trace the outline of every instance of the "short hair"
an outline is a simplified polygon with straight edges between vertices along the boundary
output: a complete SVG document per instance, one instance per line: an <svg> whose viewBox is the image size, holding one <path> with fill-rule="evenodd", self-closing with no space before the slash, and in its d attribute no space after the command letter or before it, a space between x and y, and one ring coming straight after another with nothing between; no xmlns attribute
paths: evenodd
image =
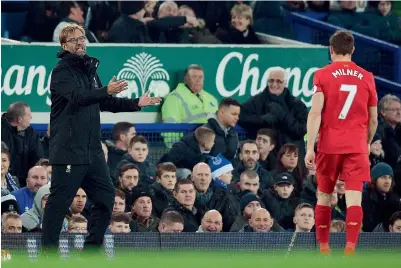
<svg viewBox="0 0 401 268"><path fill-rule="evenodd" d="M244 171L243 171L240 176L240 179L244 177L245 176L249 178L250 179L260 178L259 177L259 176L257 172L253 170L248 170L248 169Z"/></svg>
<svg viewBox="0 0 401 268"><path fill-rule="evenodd" d="M15 102L11 104L10 104L5 115L6 120L9 122L15 122L18 118L19 117L23 117L25 114L25 109L29 107L29 105L24 102Z"/></svg>
<svg viewBox="0 0 401 268"><path fill-rule="evenodd" d="M131 149L135 143L140 143L148 145L148 141L147 140L144 136L140 135L137 135L131 139L129 145Z"/></svg>
<svg viewBox="0 0 401 268"><path fill-rule="evenodd" d="M115 197L119 197L124 200L126 200L126 197L124 192L119 189L116 189L115 192Z"/></svg>
<svg viewBox="0 0 401 268"><path fill-rule="evenodd" d="M184 224L184 219L181 214L176 211L166 211L162 216L160 220L160 223L171 224L177 223Z"/></svg>
<svg viewBox="0 0 401 268"><path fill-rule="evenodd" d="M289 73L286 71L287 70L279 66L273 66L275 67L270 67L268 70L267 78L269 78L270 74L273 72L282 72L283 74L285 83L289 82L288 81L288 79Z"/></svg>
<svg viewBox="0 0 401 268"><path fill-rule="evenodd" d="M231 10L231 16L235 15L234 14L242 16L246 17L245 18L250 20L250 25L253 25L253 12L251 7L245 4L235 4Z"/></svg>
<svg viewBox="0 0 401 268"><path fill-rule="evenodd" d="M389 220L389 226L390 226L394 225L397 220L401 220L401 211L398 211L394 212L391 216Z"/></svg>
<svg viewBox="0 0 401 268"><path fill-rule="evenodd" d="M76 223L86 223L88 222L86 218L84 216L80 215L75 215L71 217L68 223L68 227L69 231L71 229L73 224Z"/></svg>
<svg viewBox="0 0 401 268"><path fill-rule="evenodd" d="M1 142L1 152L2 154L6 154L8 158L9 162L11 159L11 155L9 151L8 146L3 142Z"/></svg>
<svg viewBox="0 0 401 268"><path fill-rule="evenodd" d="M353 51L354 47L354 38L351 32L343 30L337 30L330 38L330 39L329 43L333 50L335 54L340 55L344 55L344 56L348 54L351 55Z"/></svg>
<svg viewBox="0 0 401 268"><path fill-rule="evenodd" d="M330 224L331 229L332 228L336 228L338 231L339 232L345 232L346 230L346 225L344 221L340 220L332 220Z"/></svg>
<svg viewBox="0 0 401 268"><path fill-rule="evenodd" d="M304 208L309 208L313 210L314 212L314 209L312 205L308 203L301 203L295 208L294 213L294 214L298 211Z"/></svg>
<svg viewBox="0 0 401 268"><path fill-rule="evenodd" d="M257 146L256 141L248 139L249 140L245 140L240 146L240 151L241 153L245 144L255 144L253 145Z"/></svg>
<svg viewBox="0 0 401 268"><path fill-rule="evenodd" d="M201 65L197 64L192 64L190 65L185 69L184 74L184 80L185 78L188 74L190 70L199 70L203 72L204 72L204 70Z"/></svg>
<svg viewBox="0 0 401 268"><path fill-rule="evenodd" d="M35 166L39 166L46 167L51 166L49 159L45 158L40 158L42 159L39 159L37 163L36 162Z"/></svg>
<svg viewBox="0 0 401 268"><path fill-rule="evenodd" d="M122 222L126 224L129 224L130 220L129 216L124 212L114 212L111 216L110 224L114 223L115 222Z"/></svg>
<svg viewBox="0 0 401 268"><path fill-rule="evenodd" d="M195 188L193 181L188 179L178 179L175 185L174 190L176 192L178 192L180 189L180 185L189 185L189 184L193 186Z"/></svg>
<svg viewBox="0 0 401 268"><path fill-rule="evenodd" d="M395 101L401 103L401 99L396 96L391 94L387 94L380 99L379 104L379 110L382 111L388 109L389 106L392 101Z"/></svg>
<svg viewBox="0 0 401 268"><path fill-rule="evenodd" d="M21 216L19 214L13 213L9 213L5 215L5 217L4 215L2 219L2 223L4 223L8 220L10 219L14 219L16 220L21 219Z"/></svg>
<svg viewBox="0 0 401 268"><path fill-rule="evenodd" d="M276 143L276 132L272 129L267 128L263 128L261 129L257 132L257 136L261 135L268 136L270 140L270 143L275 145Z"/></svg>
<svg viewBox="0 0 401 268"><path fill-rule="evenodd" d="M128 133L130 128L135 126L134 125L134 124L127 122L118 122L113 126L112 133L112 140L116 142L117 141L118 141L121 134L125 134Z"/></svg>
<svg viewBox="0 0 401 268"><path fill-rule="evenodd" d="M166 162L164 163L159 163L156 167L156 177L160 178L165 172L176 172L176 166L171 162Z"/></svg>
<svg viewBox="0 0 401 268"><path fill-rule="evenodd" d="M202 126L196 129L194 133L195 137L198 142L204 142L208 140L210 138L215 135L214 131L209 128Z"/></svg>
<svg viewBox="0 0 401 268"><path fill-rule="evenodd" d="M241 104L236 100L232 98L224 98L219 104L219 105L218 109L221 110L219 109L225 108L230 106L234 106L241 107Z"/></svg>
<svg viewBox="0 0 401 268"><path fill-rule="evenodd" d="M85 35L85 31L83 27L79 25L75 24L68 24L62 28L59 34L59 40L60 44L62 44L66 43L68 36L71 35L77 30L81 31L82 34Z"/></svg>
<svg viewBox="0 0 401 268"><path fill-rule="evenodd" d="M134 169L138 171L139 174L140 172L140 170L138 166L132 163L126 163L128 164L124 164L119 170L119 175L120 177L123 176L124 173L129 170Z"/></svg>

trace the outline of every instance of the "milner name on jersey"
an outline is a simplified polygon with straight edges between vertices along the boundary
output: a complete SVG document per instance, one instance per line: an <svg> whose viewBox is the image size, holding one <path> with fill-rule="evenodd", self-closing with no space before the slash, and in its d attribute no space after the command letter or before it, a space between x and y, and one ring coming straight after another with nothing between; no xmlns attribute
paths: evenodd
<svg viewBox="0 0 401 268"><path fill-rule="evenodd" d="M352 76L356 77L361 80L363 79L363 74L362 74L355 70L351 69L338 69L334 72L332 72L332 74L336 79L339 76Z"/></svg>

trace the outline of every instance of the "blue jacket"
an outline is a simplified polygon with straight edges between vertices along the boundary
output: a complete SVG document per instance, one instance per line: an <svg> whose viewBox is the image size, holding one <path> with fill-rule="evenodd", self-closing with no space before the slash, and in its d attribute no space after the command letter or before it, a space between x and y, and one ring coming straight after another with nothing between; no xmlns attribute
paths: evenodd
<svg viewBox="0 0 401 268"><path fill-rule="evenodd" d="M29 188L25 187L22 188L12 192L11 194L14 195L17 201L19 209L19 212L17 212L21 215L25 212L32 208L34 199L35 193L30 191Z"/></svg>

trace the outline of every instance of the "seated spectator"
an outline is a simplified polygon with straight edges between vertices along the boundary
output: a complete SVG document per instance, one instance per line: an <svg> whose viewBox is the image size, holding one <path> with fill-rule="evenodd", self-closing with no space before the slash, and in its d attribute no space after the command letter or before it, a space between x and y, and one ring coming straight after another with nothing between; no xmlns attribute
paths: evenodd
<svg viewBox="0 0 401 268"><path fill-rule="evenodd" d="M50 133L50 124L48 124L48 127L46 133L43 137L40 138L40 141L42 145L43 151L43 157L47 159L49 158L49 151Z"/></svg>
<svg viewBox="0 0 401 268"><path fill-rule="evenodd" d="M341 220L332 220L330 226L330 232L342 232L342 233L346 232L346 225L345 221Z"/></svg>
<svg viewBox="0 0 401 268"><path fill-rule="evenodd" d="M50 163L49 159L43 158L42 158L34 165L37 166L41 166L45 168L47 172L48 176L48 182L50 185L51 180L52 170L52 165Z"/></svg>
<svg viewBox="0 0 401 268"><path fill-rule="evenodd" d="M2 219L2 233L22 233L22 223L20 215L16 214L6 214Z"/></svg>
<svg viewBox="0 0 401 268"><path fill-rule="evenodd" d="M208 232L221 232L222 230L223 224L222 215L216 210L209 210L209 211L205 213L198 230L197 232L199 233Z"/></svg>
<svg viewBox="0 0 401 268"><path fill-rule="evenodd" d="M118 178L119 171L123 165L131 163L136 165L139 169L139 180L138 184L141 185L147 186L151 184L155 181L156 173L156 169L154 165L150 161L146 160L149 153L149 147L148 142L144 136L138 135L131 139L130 143L129 152L123 156L122 160L117 164L116 169L114 173L114 178Z"/></svg>
<svg viewBox="0 0 401 268"><path fill-rule="evenodd" d="M19 209L18 208L18 204L16 199L15 196L14 196L10 194L5 194L7 195L2 195L1 200L1 216L2 218L6 215L11 213L18 214Z"/></svg>
<svg viewBox="0 0 401 268"><path fill-rule="evenodd" d="M124 213L120 212L116 212L112 214L110 223L109 227L109 231L112 233L127 233L131 232L130 227L130 219L128 215Z"/></svg>
<svg viewBox="0 0 401 268"><path fill-rule="evenodd" d="M121 161L123 156L128 152L129 145L131 140L136 134L136 130L133 124L128 122L118 122L113 126L112 133L112 140L106 140L106 145L108 149L108 160L107 162L110 170L114 170L117 164Z"/></svg>
<svg viewBox="0 0 401 268"><path fill-rule="evenodd" d="M294 228L294 224L293 220L295 208L300 204L298 199L294 197L294 188L295 180L290 173L282 173L277 175L276 174L274 188L267 190L265 195L262 200L265 205L267 210L271 213L272 217L286 230Z"/></svg>
<svg viewBox="0 0 401 268"><path fill-rule="evenodd" d="M240 147L239 160L238 162L234 162L233 181L236 182L240 179L240 175L246 170L251 170L257 173L260 180L260 189L266 189L270 187L274 184L273 179L270 173L261 166L258 161L260 156L256 142L252 140L245 140Z"/></svg>
<svg viewBox="0 0 401 268"><path fill-rule="evenodd" d="M312 205L305 203L300 203L295 209L293 221L295 225L295 232L310 232L312 229L315 223L314 209L313 209Z"/></svg>
<svg viewBox="0 0 401 268"><path fill-rule="evenodd" d="M116 189L115 194L114 204L113 209L113 213L116 212L125 212L126 206L126 197L123 191Z"/></svg>
<svg viewBox="0 0 401 268"><path fill-rule="evenodd" d="M159 224L159 218L152 216L152 201L150 192L145 188L137 188L133 190L133 202L131 212L131 217L130 226L131 232L153 232L157 231L157 228Z"/></svg>
<svg viewBox="0 0 401 268"><path fill-rule="evenodd" d="M184 227L184 218L178 212L174 211L169 211L165 213L164 213L161 218L159 223L158 230L161 233L178 233L183 231Z"/></svg>
<svg viewBox="0 0 401 268"><path fill-rule="evenodd" d="M302 190L303 181L306 177L299 161L299 149L293 144L284 144L278 152L276 169L272 173L272 177L279 173L286 172L291 173L295 180L295 184L294 185L295 189L294 194L295 196L299 197Z"/></svg>
<svg viewBox="0 0 401 268"><path fill-rule="evenodd" d="M77 24L83 26L85 22L84 13L82 8L77 1L65 1L60 3L60 14L61 20L54 30L53 35L53 42L60 42L59 38L61 30L68 24ZM88 42L94 43L99 42L95 36L89 29L85 29L85 36Z"/></svg>
<svg viewBox="0 0 401 268"><path fill-rule="evenodd" d="M211 173L214 185L218 188L227 189L230 184L232 180L232 172L234 169L232 164L225 158L221 155L219 154L218 156L210 158L208 161L208 163L212 173Z"/></svg>
<svg viewBox="0 0 401 268"><path fill-rule="evenodd" d="M235 127L238 121L240 112L240 103L234 99L230 98L225 98L220 102L218 110L216 115L208 119L208 123L204 126L213 130L216 135L214 141L214 145L210 153L212 156L216 156L219 154L221 154L231 162L233 161L236 155L239 144L238 139L238 135L236 132Z"/></svg>
<svg viewBox="0 0 401 268"><path fill-rule="evenodd" d="M48 177L47 172L45 168L40 166L34 166L29 170L27 179L26 180L26 186L22 188L12 192L12 193L16 198L18 204L19 210L20 215L27 211L33 207L34 197L38 190L44 185L48 184Z"/></svg>
<svg viewBox="0 0 401 268"><path fill-rule="evenodd" d="M238 232L245 227L248 223L254 211L262 207L259 198L253 193L248 190L249 191L244 191L244 195L242 197L240 201L240 213L237 217L234 223L230 228L230 232Z"/></svg>
<svg viewBox="0 0 401 268"><path fill-rule="evenodd" d="M307 3L307 11L310 10L310 11L319 12L329 12L330 10L330 1L324 0L312 0L310 1L306 1Z"/></svg>
<svg viewBox="0 0 401 268"><path fill-rule="evenodd" d="M345 197L345 184L343 180L338 179L336 183L335 192L337 192L337 204L334 208L333 212L332 213L332 219L336 219L343 220L345 221L346 217L346 213L347 209Z"/></svg>
<svg viewBox="0 0 401 268"><path fill-rule="evenodd" d="M22 224L24 228L28 231L30 231L34 229L42 229L42 222L44 211L48 198L50 194L50 185L43 185L38 191L35 196L34 200L34 204L32 208L26 212L21 215Z"/></svg>
<svg viewBox="0 0 401 268"><path fill-rule="evenodd" d="M194 206L195 204L196 192L195 187L192 181L185 179L177 180L173 193L176 200L164 211L175 211L179 212L184 219L184 227L183 232L196 232L201 222L203 216L203 212L199 210Z"/></svg>
<svg viewBox="0 0 401 268"><path fill-rule="evenodd" d="M384 151L382 147L381 139L379 135L375 134L371 144L370 145L370 156L369 154L370 164L371 168L377 164L381 162L384 162Z"/></svg>
<svg viewBox="0 0 401 268"><path fill-rule="evenodd" d="M331 11L327 19L327 22L336 26L349 30L353 29L354 25L356 25L361 22L362 18L363 18L360 13L356 12L357 6L357 1L338 0L339 4L340 10L336 11Z"/></svg>
<svg viewBox="0 0 401 268"><path fill-rule="evenodd" d="M305 203L311 204L314 208L316 206L317 202L317 179L315 175L310 175L303 181L302 190L300 194L300 202Z"/></svg>
<svg viewBox="0 0 401 268"><path fill-rule="evenodd" d="M256 142L259 152L259 159L258 161L261 166L265 169L270 172L274 169L275 169L277 161L277 157L274 151L275 147L276 140L275 139L275 134L273 130L271 129L261 129L257 132L256 137Z"/></svg>
<svg viewBox="0 0 401 268"><path fill-rule="evenodd" d="M176 174L176 168L174 164L169 162L161 163L156 166L157 171L156 172L156 182L149 186L149 189L152 196L152 202L153 206L152 210L154 215L160 218L163 212L174 200L173 191L175 185L177 181Z"/></svg>
<svg viewBox="0 0 401 268"><path fill-rule="evenodd" d="M401 209L401 200L399 196L392 191L393 185L393 176L394 176L392 168L387 164L382 162L374 166L371 171L371 176L372 182L370 183L368 188L363 191L362 199L363 219L363 224L362 228L364 232L371 232L378 224L383 223L384 226L388 226L388 222L391 215L395 212Z"/></svg>
<svg viewBox="0 0 401 268"><path fill-rule="evenodd" d="M10 161L10 154L6 145L3 141L1 144L1 189L6 189L10 192L14 191L19 189L19 182L18 178L13 176L9 173Z"/></svg>
<svg viewBox="0 0 401 268"><path fill-rule="evenodd" d="M401 196L401 156L400 156L397 162L396 167L394 173L394 177L395 187L393 188L394 192Z"/></svg>
<svg viewBox="0 0 401 268"><path fill-rule="evenodd" d="M76 215L72 216L68 224L68 233L81 233L85 234L88 233L88 222L86 218L81 215Z"/></svg>
<svg viewBox="0 0 401 268"><path fill-rule="evenodd" d="M294 143L298 148L300 153L299 162L303 164L303 160L305 153L305 146L304 137L306 133L307 109L302 100L293 96L287 87L288 79L288 74L286 70L280 67L269 68L267 83L267 88L262 92L250 98L249 100L242 104L239 123L241 126L247 130L251 138L255 137L258 130L262 128L269 128L275 131L276 137L275 151L278 151L285 143Z"/></svg>
<svg viewBox="0 0 401 268"><path fill-rule="evenodd" d="M22 187L26 186L26 180L29 169L33 167L38 160L43 157L43 149L40 142L39 136L30 125L30 122L32 118L30 107L26 103L20 102L14 102L8 107L7 112L2 115L1 130L1 140L6 144L11 156L10 163L10 173L18 178L20 186Z"/></svg>
<svg viewBox="0 0 401 268"><path fill-rule="evenodd" d="M215 139L215 133L211 129L204 127L199 127L193 132L191 132L184 136L180 141L176 142L170 150L160 159L160 163L168 162L172 162L177 168L177 178L185 178L190 175L191 171L197 163L206 161L208 156L210 152L213 147Z"/></svg>
<svg viewBox="0 0 401 268"><path fill-rule="evenodd" d="M273 231L272 227L273 227L274 220L271 216L268 210L267 210L263 208L258 208L253 212L251 217L249 220L249 225L247 225L239 232L268 232Z"/></svg>
<svg viewBox="0 0 401 268"><path fill-rule="evenodd" d="M79 215L86 216L87 219L88 217L88 215L83 215L83 212L85 208L85 206L87 202L87 195L85 191L81 188L79 188L74 198L70 207L70 211L72 215L72 216Z"/></svg>
<svg viewBox="0 0 401 268"><path fill-rule="evenodd" d="M389 221L389 232L400 233L401 233L401 211L396 211L391 217Z"/></svg>
<svg viewBox="0 0 401 268"><path fill-rule="evenodd" d="M394 170L398 159L401 155L401 103L400 99L396 96L388 94L383 97L379 102L379 109L380 113L379 118L379 123L378 127L377 132L381 139L384 152L384 161L390 165Z"/></svg>
<svg viewBox="0 0 401 268"><path fill-rule="evenodd" d="M240 201L245 190L248 190L259 197L259 198L263 197L263 189L260 188L260 181L259 176L255 171L251 170L245 170L245 171L241 173L239 183L237 184L240 191L237 195L239 197L238 201Z"/></svg>
<svg viewBox="0 0 401 268"><path fill-rule="evenodd" d="M125 164L120 168L118 180L118 184L117 189L121 190L125 195L125 211L130 211L132 206L133 201L132 198L132 192L135 187L137 187L139 179L139 169L136 165L131 163L126 163L128 164Z"/></svg>
<svg viewBox="0 0 401 268"><path fill-rule="evenodd" d="M231 10L231 26L227 29L218 28L216 32L216 37L220 40L225 44L261 44L261 42L256 34L255 30L253 28L253 12L251 8L247 5L243 4L236 4Z"/></svg>

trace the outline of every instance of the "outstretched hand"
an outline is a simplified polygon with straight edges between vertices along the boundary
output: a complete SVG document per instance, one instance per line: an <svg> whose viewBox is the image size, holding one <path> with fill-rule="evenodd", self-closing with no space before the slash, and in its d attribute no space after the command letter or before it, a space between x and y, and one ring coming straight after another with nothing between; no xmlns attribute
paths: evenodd
<svg viewBox="0 0 401 268"><path fill-rule="evenodd" d="M127 89L128 87L128 82L125 80L116 81L116 77L114 75L113 77L110 81L107 87L107 92L110 96L111 95L117 94Z"/></svg>
<svg viewBox="0 0 401 268"><path fill-rule="evenodd" d="M151 105L157 105L161 103L162 99L158 97L149 97L150 91L149 89L146 93L139 98L139 102L138 103L139 107L145 107Z"/></svg>

